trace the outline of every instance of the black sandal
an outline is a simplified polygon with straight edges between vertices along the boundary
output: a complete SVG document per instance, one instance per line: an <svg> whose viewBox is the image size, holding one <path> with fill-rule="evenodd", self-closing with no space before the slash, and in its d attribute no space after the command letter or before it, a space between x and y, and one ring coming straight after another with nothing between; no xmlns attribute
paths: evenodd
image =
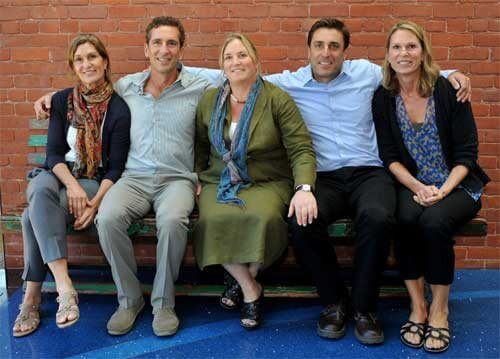
<svg viewBox="0 0 500 359"><path fill-rule="evenodd" d="M235 309L239 307L243 299L243 295L242 290L240 286L236 280L226 271L224 271L224 280L226 284L226 287L220 298L219 303L224 309L231 310ZM228 299L232 301L234 305L229 305L224 303L223 299Z"/></svg>
<svg viewBox="0 0 500 359"><path fill-rule="evenodd" d="M424 323L419 323L409 320L401 326L400 333L400 339L406 346L417 349L422 347L424 344ZM419 338L419 343L413 343L407 340L404 336L409 333L417 335Z"/></svg>
<svg viewBox="0 0 500 359"><path fill-rule="evenodd" d="M240 320L240 325L246 329L251 330L256 328L260 326L262 322L262 308L261 308L263 300L264 294L264 289L262 288L260 296L254 301L248 303L244 302L241 309ZM243 320L250 320L254 321L254 324L248 324L243 322Z"/></svg>
<svg viewBox="0 0 500 359"><path fill-rule="evenodd" d="M425 335L425 339L423 347L426 352L433 353L440 353L445 351L449 348L450 344L450 332L448 328L437 328L427 324ZM444 345L438 348L431 348L427 346L427 339L431 339L429 338L435 339L441 341Z"/></svg>

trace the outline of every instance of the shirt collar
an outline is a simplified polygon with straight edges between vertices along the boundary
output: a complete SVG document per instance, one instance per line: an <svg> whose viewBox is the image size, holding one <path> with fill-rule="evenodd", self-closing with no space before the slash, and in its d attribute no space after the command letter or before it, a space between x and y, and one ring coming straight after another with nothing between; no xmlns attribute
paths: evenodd
<svg viewBox="0 0 500 359"><path fill-rule="evenodd" d="M302 85L305 86L311 83L316 81L313 77L311 64L308 64L304 69L303 67L304 71L302 79ZM342 66L342 68L340 72L336 78L330 81L327 85L331 83L337 78L341 77L342 76L351 76L351 72L350 68L349 63L344 60Z"/></svg>
<svg viewBox="0 0 500 359"><path fill-rule="evenodd" d="M177 78L171 86L178 82L184 87L184 88L188 86L191 81L191 75L188 71L184 69L183 65L179 62L177 66L177 70L179 70L179 74ZM140 95L144 94L144 87L147 81L151 74L151 70L147 70L142 73L132 82L136 90Z"/></svg>

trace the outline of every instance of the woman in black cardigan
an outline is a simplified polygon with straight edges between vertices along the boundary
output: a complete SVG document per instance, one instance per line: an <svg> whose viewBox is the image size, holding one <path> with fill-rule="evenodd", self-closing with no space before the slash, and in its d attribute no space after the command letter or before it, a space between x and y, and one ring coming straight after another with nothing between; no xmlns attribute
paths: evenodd
<svg viewBox="0 0 500 359"><path fill-rule="evenodd" d="M110 75L109 56L102 42L95 35L83 34L74 39L68 52L69 67L79 80L77 86L56 93L52 98L51 115L49 123L45 170L38 170L27 189L28 206L23 213L22 222L25 264L23 278L26 283L26 292L13 328L13 335L17 337L28 335L38 328L40 320L41 287L46 273L46 264L50 268L56 283L59 307L56 317L57 326L64 329L79 320L78 297L68 273L67 259L66 226L72 223L76 230L84 229L92 223L102 199L111 186L119 179L124 169L130 143L130 112L127 105L113 90Z"/></svg>
<svg viewBox="0 0 500 359"><path fill-rule="evenodd" d="M458 227L473 218L481 207L480 197L489 179L477 163L478 142L476 128L470 104L457 102L455 92L447 80L440 77L438 69L432 59L430 46L422 28L408 20L395 25L389 33L382 86L376 92L373 101L373 115L376 126L380 155L385 165L399 183L398 196L398 218L401 228L398 246L398 257L402 274L411 299L411 312L408 320L402 327L400 333L401 340L408 346L416 348L422 347L429 352L443 352L449 347L448 300L450 287L454 276L454 265L453 234ZM433 300L428 308L424 295L424 280L430 284Z"/></svg>

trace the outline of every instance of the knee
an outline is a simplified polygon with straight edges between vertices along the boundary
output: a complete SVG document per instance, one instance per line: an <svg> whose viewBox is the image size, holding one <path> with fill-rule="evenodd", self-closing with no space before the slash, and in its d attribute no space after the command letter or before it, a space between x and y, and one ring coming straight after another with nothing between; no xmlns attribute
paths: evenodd
<svg viewBox="0 0 500 359"><path fill-rule="evenodd" d="M292 216L294 217L289 218L288 224L288 228L290 233L292 236L292 238L299 234L299 237L301 233L305 231L305 227L301 226L298 224L296 216Z"/></svg>
<svg viewBox="0 0 500 359"><path fill-rule="evenodd" d="M21 224L23 231L23 237L24 245L26 245L26 243L35 241L35 239L31 234L30 236L31 230L31 226L32 226L28 208L25 208L22 214L21 220Z"/></svg>
<svg viewBox="0 0 500 359"><path fill-rule="evenodd" d="M41 185L33 185L28 191L28 202L31 203L35 201L40 201L44 202L48 200L50 198L55 198L57 197L59 193L54 191L55 190L47 186Z"/></svg>
<svg viewBox="0 0 500 359"><path fill-rule="evenodd" d="M388 226L395 226L395 221L394 214L386 208L374 206L370 206L365 208L361 210L357 218L358 225L365 226L372 229L384 228Z"/></svg>
<svg viewBox="0 0 500 359"><path fill-rule="evenodd" d="M188 216L184 213L174 211L170 211L170 212L156 216L156 223L158 231L169 231L181 229L185 229L187 230L189 222Z"/></svg>
<svg viewBox="0 0 500 359"><path fill-rule="evenodd" d="M308 224L307 226L302 226L298 224L295 216L294 216L288 220L288 228L290 236L290 240L293 246L297 249L302 249L307 248L313 245L326 236L326 228L319 219L315 219L312 224Z"/></svg>
<svg viewBox="0 0 500 359"><path fill-rule="evenodd" d="M452 227L453 227L449 220L441 216L435 216L427 215L423 214L419 220L419 227L423 233L424 239L430 239L435 240L441 238L451 238L453 232Z"/></svg>
<svg viewBox="0 0 500 359"><path fill-rule="evenodd" d="M257 220L267 224L269 226L273 226L273 227L281 225L286 225L286 222L283 217L280 211L263 211L256 214Z"/></svg>
<svg viewBox="0 0 500 359"><path fill-rule="evenodd" d="M196 227L194 228L208 228L209 225L219 226L222 222L223 221L219 221L219 217L217 216L213 216L209 213L200 211L198 217L196 221Z"/></svg>
<svg viewBox="0 0 500 359"><path fill-rule="evenodd" d="M101 205L95 218L95 223L98 230L102 230L104 228L109 227L124 226L128 226L124 219L125 215L124 211L114 208L113 210L112 206L106 205Z"/></svg>
<svg viewBox="0 0 500 359"><path fill-rule="evenodd" d="M411 226L417 224L418 220L418 215L416 215L407 211L399 211L397 215L398 223L402 226Z"/></svg>
<svg viewBox="0 0 500 359"><path fill-rule="evenodd" d="M29 215L29 209L27 208L25 208L22 214L21 221L22 226L25 227L30 226L31 223Z"/></svg>
<svg viewBox="0 0 500 359"><path fill-rule="evenodd" d="M288 228L289 232L289 238L294 248L299 249L301 249L305 247L307 243L308 237L307 233L307 229L297 223L296 217L292 217L294 218L290 219Z"/></svg>

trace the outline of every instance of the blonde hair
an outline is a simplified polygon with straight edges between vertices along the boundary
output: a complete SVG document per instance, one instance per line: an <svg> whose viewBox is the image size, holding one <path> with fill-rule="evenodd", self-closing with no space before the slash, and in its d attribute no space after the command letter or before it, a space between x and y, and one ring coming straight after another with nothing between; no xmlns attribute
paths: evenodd
<svg viewBox="0 0 500 359"><path fill-rule="evenodd" d="M257 67L257 73L260 74L260 63L259 58L256 47L250 39L244 35L240 33L231 33L227 35L222 46L219 58L219 65L223 70L224 58L224 54L225 50L229 44L231 42L235 40L239 40L243 45L247 51L249 56Z"/></svg>
<svg viewBox="0 0 500 359"><path fill-rule="evenodd" d="M392 35L398 30L405 30L410 32L417 37L422 48L422 57L420 76L418 83L418 91L420 96L425 97L431 96L434 88L434 85L439 76L439 66L434 62L432 54L432 47L422 27L411 21L401 21L393 26L389 32L386 43L386 56L383 65L383 78L382 83L383 87L392 92L397 93L399 92L399 83L395 72L392 68L388 61L387 56L389 49Z"/></svg>
<svg viewBox="0 0 500 359"><path fill-rule="evenodd" d="M105 78L107 82L112 83L111 77L110 62L109 56L107 51L104 45L100 39L96 36L92 34L80 34L72 40L72 42L68 50L67 58L70 69L74 74L74 56L77 49L80 45L87 43L93 45L96 50L102 58L106 60L107 64L105 71Z"/></svg>

